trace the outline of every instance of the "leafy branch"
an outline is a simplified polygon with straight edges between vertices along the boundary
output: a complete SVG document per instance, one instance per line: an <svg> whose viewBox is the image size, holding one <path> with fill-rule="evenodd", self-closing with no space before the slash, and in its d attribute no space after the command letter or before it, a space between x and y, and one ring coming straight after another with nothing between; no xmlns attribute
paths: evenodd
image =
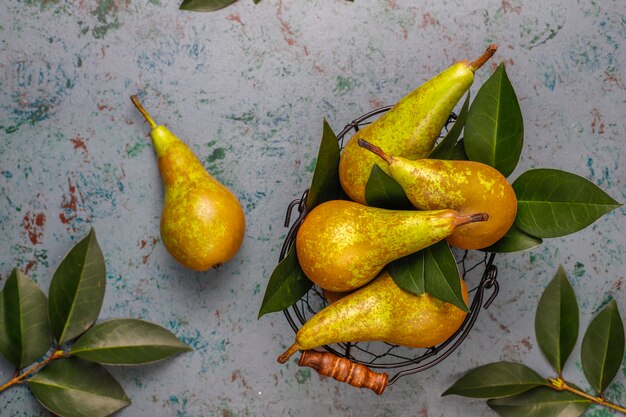
<svg viewBox="0 0 626 417"><path fill-rule="evenodd" d="M468 397L488 399L488 405L502 417L520 416L537 417L563 416L574 417L582 415L592 403L626 413L626 408L605 400L604 393L620 369L624 354L625 344L624 326L616 302L612 301L598 313L588 326L581 345L581 363L586 378L595 391L595 395L587 393L563 378L563 368L576 343L578 332L578 307L576 297L564 270L561 266L554 277L544 291L538 305L535 320L535 331L538 345L558 376L551 378L543 378L533 370L521 364L508 362L498 362L484 365L469 371L441 395L455 394Z"/></svg>
<svg viewBox="0 0 626 417"><path fill-rule="evenodd" d="M192 349L163 327L138 319L111 319L95 324L100 312L105 293L106 273L103 255L93 230L75 245L57 267L49 286L49 297L27 276L16 268L12 271L0 292L0 353L17 368L14 376L0 387L0 394L11 387L26 383L34 396L45 408L62 417L107 416L130 404L130 400L116 380L102 365L137 365L155 362Z"/></svg>
<svg viewBox="0 0 626 417"><path fill-rule="evenodd" d="M595 403L621 412L626 414L626 408L608 402L601 396L593 396L586 393L576 388L571 386L565 381L562 378L558 377L556 378L547 378L551 386L558 391L567 391L584 398L589 400Z"/></svg>
<svg viewBox="0 0 626 417"><path fill-rule="evenodd" d="M30 367L19 372L10 380L0 386L0 393L5 390L15 385L21 384L27 381L27 377L34 374L54 360L63 358L68 356L67 353L61 350L55 350L53 353L46 357L40 362Z"/></svg>

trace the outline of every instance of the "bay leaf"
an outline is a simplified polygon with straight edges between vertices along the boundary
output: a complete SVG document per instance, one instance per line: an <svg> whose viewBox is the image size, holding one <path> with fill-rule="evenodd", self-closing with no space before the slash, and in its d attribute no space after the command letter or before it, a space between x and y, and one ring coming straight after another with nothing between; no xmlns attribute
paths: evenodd
<svg viewBox="0 0 626 417"><path fill-rule="evenodd" d="M281 311L289 307L294 304L312 287L313 283L307 278L298 262L295 245L292 245L288 253L285 257L275 268L269 280L260 309L258 316L259 318L268 313Z"/></svg>
<svg viewBox="0 0 626 417"><path fill-rule="evenodd" d="M570 234L585 228L605 214L621 206L621 205L590 181L575 174L555 169L532 169L521 174L512 184L518 200L518 210L515 225L528 234L541 238L559 237Z"/></svg>
<svg viewBox="0 0 626 417"><path fill-rule="evenodd" d="M505 397L519 394L539 386L546 385L549 383L533 370L525 365L511 362L497 362L478 367L471 370L466 373L441 395L459 395L467 397L489 399Z"/></svg>
<svg viewBox="0 0 626 417"><path fill-rule="evenodd" d="M584 373L591 385L598 393L602 393L616 376L620 368L624 357L625 341L624 325L619 312L616 301L612 300L606 307L602 309L590 323L582 341L581 350L581 360Z"/></svg>
<svg viewBox="0 0 626 417"><path fill-rule="evenodd" d="M500 64L487 81L481 86L469 109L464 131L464 149L470 160L484 163L498 169L506 178L513 172L519 160L523 146L523 119L516 93L507 75L504 63Z"/></svg>
<svg viewBox="0 0 626 417"><path fill-rule="evenodd" d="M192 350L189 346L183 343L173 334L165 328L146 321L129 318L125 319L111 319L95 325L82 335L72 346L70 354L92 362L110 365L135 365L151 363L165 359L175 354Z"/></svg>
<svg viewBox="0 0 626 417"><path fill-rule="evenodd" d="M579 328L579 311L575 293L562 266L559 266L557 273L543 292L537 307L535 319L535 331L539 347L557 374L561 375L564 365L575 346L577 340Z"/></svg>
<svg viewBox="0 0 626 417"><path fill-rule="evenodd" d="M45 354L52 344L52 336L47 309L48 303L46 295L31 279L18 269L14 269L7 279L0 295L0 352L18 368L22 368L33 363Z"/></svg>
<svg viewBox="0 0 626 417"><path fill-rule="evenodd" d="M61 417L105 417L129 405L130 401L121 386L107 370L100 365L75 358L64 358L51 362L39 372L29 379L28 386L35 397L46 409Z"/></svg>
<svg viewBox="0 0 626 417"><path fill-rule="evenodd" d="M83 333L93 325L99 314L102 306L105 291L106 279L106 272L104 258L96 238L95 230L92 228L86 237L77 243L64 258L57 268L52 278L49 290L49 315L53 331L59 345L73 339Z"/></svg>

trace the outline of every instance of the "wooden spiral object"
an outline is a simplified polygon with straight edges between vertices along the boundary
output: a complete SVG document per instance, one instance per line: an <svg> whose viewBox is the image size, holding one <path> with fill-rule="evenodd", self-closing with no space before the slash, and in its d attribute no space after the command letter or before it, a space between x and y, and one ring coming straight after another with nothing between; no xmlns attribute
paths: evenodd
<svg viewBox="0 0 626 417"><path fill-rule="evenodd" d="M336 356L335 354L328 352L320 352L312 350L307 350L303 351L298 365L311 367L321 375L331 377L341 382L344 382L358 388L366 388L370 389L380 396L387 386L388 374L375 372L371 370L365 365L355 363L346 358Z"/></svg>

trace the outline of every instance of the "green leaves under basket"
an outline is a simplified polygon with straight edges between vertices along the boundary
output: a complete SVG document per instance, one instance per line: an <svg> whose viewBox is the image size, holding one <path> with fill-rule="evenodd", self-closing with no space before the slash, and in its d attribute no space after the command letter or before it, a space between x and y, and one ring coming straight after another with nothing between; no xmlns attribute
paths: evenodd
<svg viewBox="0 0 626 417"><path fill-rule="evenodd" d="M284 259L282 259L270 277L259 312L258 318L268 313L284 310L295 303L314 285L306 276L299 265L294 243L290 248ZM340 150L337 137L326 121L323 121L323 131L316 164L311 185L306 198L306 207L309 211L323 202L339 198L341 191L338 174L338 169Z"/></svg>
<svg viewBox="0 0 626 417"><path fill-rule="evenodd" d="M292 245L286 256L278 265L274 270L268 283L260 310L257 317L259 318L268 313L284 310L294 304L311 288L313 284L306 276L299 265L295 249L295 245Z"/></svg>
<svg viewBox="0 0 626 417"><path fill-rule="evenodd" d="M469 110L465 130L465 139L464 148L470 160L484 163L493 167L507 177L513 172L519 160L523 145L523 119L516 93L507 76L504 64L500 64L496 70L479 90Z"/></svg>
<svg viewBox="0 0 626 417"><path fill-rule="evenodd" d="M518 199L518 212L515 224L526 233L542 238L558 237L567 235L583 229L598 219L603 215L622 205L613 199L587 179L571 173L554 169L534 169L525 172L513 182L513 187Z"/></svg>
<svg viewBox="0 0 626 417"><path fill-rule="evenodd" d="M441 300L446 301L469 313L469 309L463 297L461 280L456 261L448 244L443 240L420 251L397 260L389 264L388 270L395 283L400 287L415 294L427 293Z"/></svg>

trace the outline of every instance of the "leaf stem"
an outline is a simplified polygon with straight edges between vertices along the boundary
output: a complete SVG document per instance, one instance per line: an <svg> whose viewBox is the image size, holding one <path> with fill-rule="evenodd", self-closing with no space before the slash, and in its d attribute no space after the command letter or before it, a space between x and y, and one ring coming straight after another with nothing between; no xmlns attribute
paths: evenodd
<svg viewBox="0 0 626 417"><path fill-rule="evenodd" d="M600 396L596 397L588 394L569 385L560 377L555 378L549 378L550 387L558 391L568 391L591 401L597 404L614 409L626 414L626 408L607 402L604 398Z"/></svg>
<svg viewBox="0 0 626 417"><path fill-rule="evenodd" d="M23 372L17 374L10 380L4 384L0 386L0 393L12 386L20 384L26 382L26 378L31 375L39 371L50 362L54 360L62 358L69 355L62 350L57 349L49 356L39 363L35 365L30 368L23 370Z"/></svg>

